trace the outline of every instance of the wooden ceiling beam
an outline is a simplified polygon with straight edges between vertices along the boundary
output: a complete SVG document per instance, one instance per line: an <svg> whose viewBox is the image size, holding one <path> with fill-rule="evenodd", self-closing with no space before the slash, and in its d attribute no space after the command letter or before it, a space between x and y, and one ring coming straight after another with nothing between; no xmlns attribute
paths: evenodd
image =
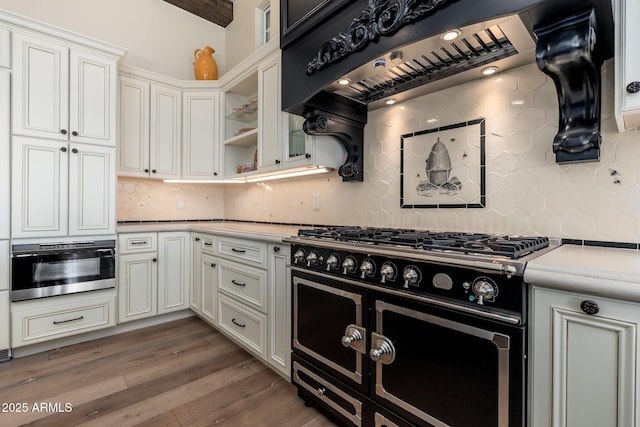
<svg viewBox="0 0 640 427"><path fill-rule="evenodd" d="M166 2L176 6L193 14L218 25L225 27L233 20L233 2L230 0L163 0Z"/></svg>

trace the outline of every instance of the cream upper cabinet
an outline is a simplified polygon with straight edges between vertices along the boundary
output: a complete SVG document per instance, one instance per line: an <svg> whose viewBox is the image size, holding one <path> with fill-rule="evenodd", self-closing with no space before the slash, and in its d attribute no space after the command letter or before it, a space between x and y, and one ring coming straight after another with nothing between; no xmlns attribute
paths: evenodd
<svg viewBox="0 0 640 427"><path fill-rule="evenodd" d="M114 148L83 144L71 143L70 147L69 162L69 195L68 208L69 234L73 236L81 235L114 234L116 221L115 214L116 210L115 205L116 192L115 185L116 179L115 152Z"/></svg>
<svg viewBox="0 0 640 427"><path fill-rule="evenodd" d="M12 40L13 87L12 130L14 134L52 139L112 146L116 145L116 61L78 48L70 48L64 43L57 40L14 32Z"/></svg>
<svg viewBox="0 0 640 427"><path fill-rule="evenodd" d="M283 146L281 138L282 118L280 96L280 71L281 65L279 49L259 64L258 71L258 86L259 90L258 101L258 171L268 171L281 168L283 163Z"/></svg>
<svg viewBox="0 0 640 427"><path fill-rule="evenodd" d="M532 296L530 351L530 410L532 427L598 427L607 426L618 427L637 426L640 421L635 410L640 404L638 358L640 350L640 308L638 304L605 298L533 287ZM594 314L586 314L595 307L599 310Z"/></svg>
<svg viewBox="0 0 640 427"><path fill-rule="evenodd" d="M616 25L615 34L615 111L617 124L620 131L640 126L640 57L637 53L637 42L640 38L640 3L636 0L613 0L614 20Z"/></svg>
<svg viewBox="0 0 640 427"><path fill-rule="evenodd" d="M182 179L209 180L219 178L219 108L220 96L217 90L197 90L195 91L184 91L183 96L183 162Z"/></svg>
<svg viewBox="0 0 640 427"><path fill-rule="evenodd" d="M12 238L27 237L66 236L68 232L67 212L68 204L68 170L69 160L68 143L64 142L22 137L14 137L13 143L11 172L12 176Z"/></svg>
<svg viewBox="0 0 640 427"><path fill-rule="evenodd" d="M11 233L13 238L42 237L51 237L75 235L115 234L115 152L113 148L95 146L88 144L69 144L65 142L15 136L13 141L12 164L12 220Z"/></svg>
<svg viewBox="0 0 640 427"><path fill-rule="evenodd" d="M7 68L11 68L11 33L9 29L0 25L0 67Z"/></svg>
<svg viewBox="0 0 640 427"><path fill-rule="evenodd" d="M122 75L119 80L120 96L118 162L118 174L122 176L145 177L167 179L179 179L181 175L181 131L182 107L181 90L167 85L156 84L147 80Z"/></svg>
<svg viewBox="0 0 640 427"><path fill-rule="evenodd" d="M9 239L10 235L10 135L10 72L7 70L0 70L0 239Z"/></svg>

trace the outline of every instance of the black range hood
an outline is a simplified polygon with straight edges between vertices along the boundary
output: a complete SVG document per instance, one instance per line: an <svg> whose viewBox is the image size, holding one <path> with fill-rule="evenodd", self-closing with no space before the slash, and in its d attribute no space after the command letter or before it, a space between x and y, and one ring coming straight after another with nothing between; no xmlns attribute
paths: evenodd
<svg viewBox="0 0 640 427"><path fill-rule="evenodd" d="M479 69L491 65L503 70L536 61L541 70L551 76L557 88L560 113L559 131L552 145L558 162L596 161L599 157L600 133L600 65L613 55L613 16L609 0L351 0L328 0L311 2L309 13L300 13L301 0L281 0L281 45L283 49L282 102L283 110L305 116L305 131L310 134L334 135L347 147L348 159L339 171L344 181L362 181L363 130L369 110L384 106L384 101L390 97L401 100L432 92L480 77ZM440 35L451 29L459 30L459 37L452 41L445 41ZM339 79L348 79L350 84L343 86L337 83Z"/></svg>

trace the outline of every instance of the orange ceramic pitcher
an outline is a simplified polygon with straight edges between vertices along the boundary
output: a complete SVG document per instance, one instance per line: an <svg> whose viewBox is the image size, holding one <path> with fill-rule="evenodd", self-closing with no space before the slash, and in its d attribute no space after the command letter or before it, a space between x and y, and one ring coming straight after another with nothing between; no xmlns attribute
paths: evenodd
<svg viewBox="0 0 640 427"><path fill-rule="evenodd" d="M212 54L216 52L212 47L207 46L202 49L196 49L194 52L194 68L195 78L198 80L218 80L218 66Z"/></svg>

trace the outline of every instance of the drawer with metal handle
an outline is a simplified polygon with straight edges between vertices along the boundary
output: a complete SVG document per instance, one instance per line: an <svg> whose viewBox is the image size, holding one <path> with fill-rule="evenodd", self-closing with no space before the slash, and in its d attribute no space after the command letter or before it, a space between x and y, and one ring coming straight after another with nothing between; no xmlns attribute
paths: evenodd
<svg viewBox="0 0 640 427"><path fill-rule="evenodd" d="M232 297L265 313L267 310L266 298L267 292L267 271L260 269L251 267L226 260L220 258L219 265L220 265L219 274L218 290Z"/></svg>
<svg viewBox="0 0 640 427"><path fill-rule="evenodd" d="M267 334L267 320L265 315L242 305L232 299L220 294L218 300L218 304L219 328L225 333L241 343L244 347L253 352L260 358L264 360L266 358Z"/></svg>
<svg viewBox="0 0 640 427"><path fill-rule="evenodd" d="M32 310L34 309L20 310L20 303L16 303L12 315L12 347L18 347L44 341L108 327L115 326L115 297L106 297L98 299L89 300L79 299L76 303L59 305L49 308Z"/></svg>
<svg viewBox="0 0 640 427"><path fill-rule="evenodd" d="M226 257L229 259L260 267L266 268L267 262L267 243L244 239L225 237L218 237L218 252L220 256Z"/></svg>
<svg viewBox="0 0 640 427"><path fill-rule="evenodd" d="M124 233L118 235L118 244L119 254L149 252L157 251L157 233Z"/></svg>

